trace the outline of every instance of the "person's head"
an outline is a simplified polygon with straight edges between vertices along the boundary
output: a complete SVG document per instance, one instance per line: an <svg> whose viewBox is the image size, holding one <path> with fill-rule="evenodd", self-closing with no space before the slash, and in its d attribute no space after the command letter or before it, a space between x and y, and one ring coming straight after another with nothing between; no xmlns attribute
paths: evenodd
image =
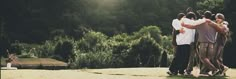
<svg viewBox="0 0 236 79"><path fill-rule="evenodd" d="M182 19L180 18L182 18L186 15L184 13L180 13L177 15L177 19L180 20Z"/></svg>
<svg viewBox="0 0 236 79"><path fill-rule="evenodd" d="M196 20L196 16L194 12L188 12L186 16L186 18L194 20L195 18Z"/></svg>
<svg viewBox="0 0 236 79"><path fill-rule="evenodd" d="M212 15L213 14L209 11L205 11L204 13L204 17L208 19L211 19Z"/></svg>
<svg viewBox="0 0 236 79"><path fill-rule="evenodd" d="M186 13L190 12L194 12L193 11L192 7L188 7L186 10Z"/></svg>
<svg viewBox="0 0 236 79"><path fill-rule="evenodd" d="M224 15L221 13L217 13L215 17L217 23L220 23L224 21L225 19Z"/></svg>

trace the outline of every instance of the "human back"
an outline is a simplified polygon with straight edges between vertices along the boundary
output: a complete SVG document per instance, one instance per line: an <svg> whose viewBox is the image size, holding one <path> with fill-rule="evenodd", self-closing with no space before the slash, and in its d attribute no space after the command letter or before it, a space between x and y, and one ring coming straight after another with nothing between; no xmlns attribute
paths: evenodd
<svg viewBox="0 0 236 79"><path fill-rule="evenodd" d="M218 32L212 27L213 26L208 23L207 22L200 24L197 28L197 30L199 35L198 42L213 43L215 43L216 39L215 41L216 32ZM210 19L212 16L211 12L206 11L204 14L204 16L203 20L208 19Z"/></svg>
<svg viewBox="0 0 236 79"><path fill-rule="evenodd" d="M200 25L199 26L197 29L197 31L199 35L198 42L202 42L215 43L216 39L215 41L216 31L216 30L207 23L204 23Z"/></svg>

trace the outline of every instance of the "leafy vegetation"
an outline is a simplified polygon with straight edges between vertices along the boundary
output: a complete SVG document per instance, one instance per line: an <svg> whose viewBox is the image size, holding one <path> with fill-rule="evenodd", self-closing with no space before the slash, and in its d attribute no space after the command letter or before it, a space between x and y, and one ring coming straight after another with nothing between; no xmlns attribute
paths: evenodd
<svg viewBox="0 0 236 79"><path fill-rule="evenodd" d="M234 32L235 10L234 0L19 0L15 0L11 1L7 0L0 1L0 39L1 45L0 49L1 55L6 57L7 54L6 49L8 49L12 52L17 53L21 57L33 57L37 58L48 57L55 58L69 63L76 67L84 67L88 66L95 67L104 67L105 65L101 64L98 66L94 66L85 64L81 65L81 63L87 63L84 61L91 58L95 58L89 63L107 63L106 66L113 67L142 66L159 66L162 62L166 61L165 64L169 64L171 59L173 58L173 49L170 41L172 40L171 33L172 29L171 24L172 19L180 12L187 13L185 11L188 7L192 7L194 12L195 12L200 16L206 9L216 13L220 12L225 14L227 22L229 20L229 28ZM225 46L225 50L228 61L235 57L233 57L234 52L232 52L233 48L236 44L233 42ZM106 61L102 61L99 57L103 57L107 59ZM232 35L232 40L235 40L235 34ZM226 63L231 64L231 61ZM85 58L83 60L79 57ZM102 55L108 56L107 58Z"/></svg>
<svg viewBox="0 0 236 79"><path fill-rule="evenodd" d="M19 51L18 55L22 58L28 57L29 58L39 58L46 57L53 58L66 62L71 65L69 66L72 68L82 68L86 67L91 68L117 67L135 67L139 66L150 67L156 67L160 65L161 55L164 51L169 49L171 48L165 49L168 47L168 41L171 46L171 40L165 40L165 43L162 43L161 39L166 39L167 37L166 36L162 36L161 33L160 29L156 26L146 26L139 30L141 31L136 32L131 35L126 34L124 33L116 35L112 37L108 37L108 36L100 32L92 31L92 30L87 32L80 40L75 40L74 38L67 36L57 36L50 40L45 41L45 43L41 44L29 44L17 42L11 44L11 47L14 48L15 52ZM172 54L172 51L167 51L168 54ZM167 46L167 47L163 47L163 46ZM164 44L166 45L161 45Z"/></svg>

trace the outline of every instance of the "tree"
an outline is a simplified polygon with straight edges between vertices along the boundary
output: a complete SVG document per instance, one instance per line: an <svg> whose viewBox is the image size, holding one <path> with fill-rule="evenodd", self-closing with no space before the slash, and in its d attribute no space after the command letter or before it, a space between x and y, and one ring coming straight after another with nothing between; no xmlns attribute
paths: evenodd
<svg viewBox="0 0 236 79"><path fill-rule="evenodd" d="M209 10L213 12L214 13L222 13L223 11L224 6L223 8L224 4L224 0L201 0L203 1L199 1L196 3L198 11L199 10L205 10L203 11Z"/></svg>
<svg viewBox="0 0 236 79"><path fill-rule="evenodd" d="M236 40L236 34L235 36L236 29L235 27L236 23L235 25L236 17L236 7L235 9L236 5L235 6L236 1L234 0L224 0L225 5L224 6L224 12L226 19L229 23L229 27L228 25L229 29L233 32L232 38L231 36L232 40L232 42L227 44L224 49L224 58L223 56L224 60L224 63L228 66L232 67L236 67L235 63L234 65L233 62L234 61L236 61L236 58L233 56L235 56L235 52L233 52L235 49L236 42L233 41Z"/></svg>

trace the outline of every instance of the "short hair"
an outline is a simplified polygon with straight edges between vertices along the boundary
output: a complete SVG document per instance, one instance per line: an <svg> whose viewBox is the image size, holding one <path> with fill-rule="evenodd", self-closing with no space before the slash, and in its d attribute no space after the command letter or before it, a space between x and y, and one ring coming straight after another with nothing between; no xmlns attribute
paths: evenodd
<svg viewBox="0 0 236 79"><path fill-rule="evenodd" d="M186 10L187 14L189 12L193 12L193 11L192 7L188 7Z"/></svg>
<svg viewBox="0 0 236 79"><path fill-rule="evenodd" d="M223 14L221 13L217 13L215 17L215 18L219 18L220 19L225 20L225 18Z"/></svg>
<svg viewBox="0 0 236 79"><path fill-rule="evenodd" d="M208 19L211 19L212 15L213 14L209 11L205 11L204 13L204 17Z"/></svg>
<svg viewBox="0 0 236 79"><path fill-rule="evenodd" d="M182 18L186 15L184 13L180 13L177 15L177 19L180 20L182 19L180 18Z"/></svg>
<svg viewBox="0 0 236 79"><path fill-rule="evenodd" d="M196 16L194 12L188 12L186 16L186 18L191 19L193 18L196 19Z"/></svg>

